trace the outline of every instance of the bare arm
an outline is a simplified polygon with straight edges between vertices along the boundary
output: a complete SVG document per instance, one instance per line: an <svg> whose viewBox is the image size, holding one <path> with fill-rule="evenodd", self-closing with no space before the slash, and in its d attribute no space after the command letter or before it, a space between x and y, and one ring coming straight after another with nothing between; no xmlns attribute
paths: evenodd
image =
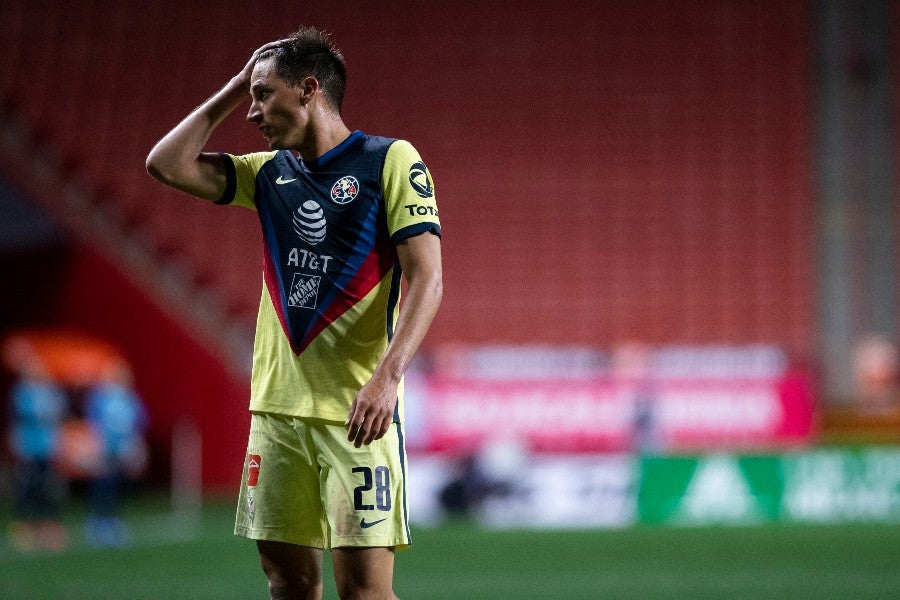
<svg viewBox="0 0 900 600"><path fill-rule="evenodd" d="M220 156L214 153L204 153L203 149L214 129L236 108L247 98L253 68L260 53L280 43L272 42L256 50L240 73L234 77L220 90L192 112L154 146L146 160L146 168L151 175L166 184L198 197L213 200L221 198L226 188L226 172Z"/></svg>
<svg viewBox="0 0 900 600"><path fill-rule="evenodd" d="M393 338L369 382L363 386L352 405L345 424L348 428L348 439L358 448L384 436L390 428L397 399L397 389L401 378L409 366L436 313L442 298L442 274L440 238L429 233L424 233L405 240L397 246L398 259L408 282L408 292L397 322Z"/></svg>

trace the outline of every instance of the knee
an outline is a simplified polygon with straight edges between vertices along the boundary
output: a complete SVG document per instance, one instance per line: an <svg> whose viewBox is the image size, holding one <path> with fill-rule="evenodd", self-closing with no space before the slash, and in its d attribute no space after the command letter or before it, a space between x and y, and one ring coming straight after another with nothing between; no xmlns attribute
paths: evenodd
<svg viewBox="0 0 900 600"><path fill-rule="evenodd" d="M392 548L377 547L373 548L337 548L332 551L336 585L341 600L398 600L393 591L393 564L394 554Z"/></svg>
<svg viewBox="0 0 900 600"><path fill-rule="evenodd" d="M356 579L337 576L336 579L338 595L341 600L399 600L394 593L390 582L380 581L363 581Z"/></svg>
<svg viewBox="0 0 900 600"><path fill-rule="evenodd" d="M310 600L321 599L323 586L321 578L302 573L286 573L274 566L264 566L264 571L268 581L268 587L271 600L293 600L297 599Z"/></svg>
<svg viewBox="0 0 900 600"><path fill-rule="evenodd" d="M341 600L399 600L392 590L385 591L381 589L374 589L361 586L345 585L339 587L338 592Z"/></svg>
<svg viewBox="0 0 900 600"><path fill-rule="evenodd" d="M280 542L257 541L262 568L268 580L270 595L273 600L320 600L322 593L321 550L313 548L293 545Z"/></svg>

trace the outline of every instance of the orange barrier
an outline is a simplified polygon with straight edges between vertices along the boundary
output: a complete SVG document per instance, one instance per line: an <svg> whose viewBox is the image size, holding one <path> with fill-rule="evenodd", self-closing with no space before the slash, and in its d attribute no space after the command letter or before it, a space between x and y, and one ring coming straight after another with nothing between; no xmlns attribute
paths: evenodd
<svg viewBox="0 0 900 600"><path fill-rule="evenodd" d="M85 333L71 330L35 330L20 330L11 334L3 341L2 352L4 366L14 372L21 370L25 362L33 358L37 359L52 378L63 385L83 386L97 379L111 368L121 364L124 360L117 348L108 342Z"/></svg>

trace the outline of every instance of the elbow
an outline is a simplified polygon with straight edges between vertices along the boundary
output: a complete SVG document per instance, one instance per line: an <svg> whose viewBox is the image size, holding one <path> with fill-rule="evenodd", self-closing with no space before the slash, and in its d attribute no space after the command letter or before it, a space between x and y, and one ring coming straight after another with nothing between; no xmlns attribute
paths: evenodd
<svg viewBox="0 0 900 600"><path fill-rule="evenodd" d="M151 151L151 152L147 157L145 161L145 167L148 173L157 180L165 181L164 172L159 160L155 153Z"/></svg>
<svg viewBox="0 0 900 600"><path fill-rule="evenodd" d="M169 169L166 168L166 164L156 152L152 151L147 157L145 163L145 167L148 173L154 178L164 183L169 184L174 180Z"/></svg>
<svg viewBox="0 0 900 600"><path fill-rule="evenodd" d="M186 176L186 169L180 156L160 143L151 150L145 161L145 168L150 175L161 182L168 185L177 187L179 181L183 181Z"/></svg>

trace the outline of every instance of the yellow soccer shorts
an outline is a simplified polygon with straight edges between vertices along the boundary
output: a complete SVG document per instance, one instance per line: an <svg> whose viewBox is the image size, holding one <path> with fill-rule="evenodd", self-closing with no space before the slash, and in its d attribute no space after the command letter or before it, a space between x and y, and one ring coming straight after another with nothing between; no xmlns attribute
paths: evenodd
<svg viewBox="0 0 900 600"><path fill-rule="evenodd" d="M369 445L357 449L347 439L347 431L342 423L267 413L253 413L235 524L235 534L257 540L277 541L321 548L350 547L388 547L403 549L409 547L408 509L405 484L406 458L401 426L395 422L385 436Z"/></svg>

